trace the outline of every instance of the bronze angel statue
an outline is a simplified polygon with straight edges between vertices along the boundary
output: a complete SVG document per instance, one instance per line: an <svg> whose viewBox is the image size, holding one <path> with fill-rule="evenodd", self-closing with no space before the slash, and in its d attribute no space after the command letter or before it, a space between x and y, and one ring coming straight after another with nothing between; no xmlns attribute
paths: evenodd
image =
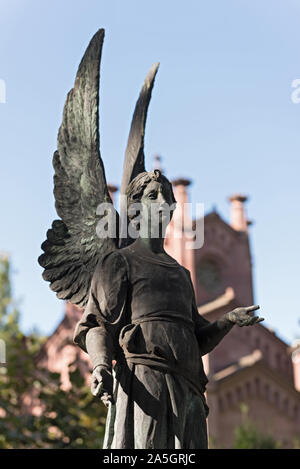
<svg viewBox="0 0 300 469"><path fill-rule="evenodd" d="M42 246L44 252L39 258L40 265L44 268L43 277L59 298L81 306L84 311L74 333L74 342L89 354L93 366L91 388L93 395L99 397L108 408L104 448L164 449L181 448L190 449L207 448L206 418L209 413L204 394L207 381L201 358L215 347L234 325L248 326L264 320L252 314L259 306L240 307L228 313L212 324L198 314L190 272L164 251L165 230L176 206L171 183L159 170L146 172L144 164L144 134L147 112L158 64L153 65L145 80L134 111L125 157L121 193L127 202L120 207L121 230L125 235L120 236L120 229L107 237L97 231L99 205L105 204L107 217L118 221L118 216L109 194L99 147L99 72L104 30L100 29L93 37L79 66L74 86L67 95L62 122L58 135L58 147L53 157L55 206L59 219L54 221ZM138 235L134 237L128 234L127 227L134 221ZM134 204L139 204L139 214L130 210ZM152 235L157 227L159 235Z"/></svg>

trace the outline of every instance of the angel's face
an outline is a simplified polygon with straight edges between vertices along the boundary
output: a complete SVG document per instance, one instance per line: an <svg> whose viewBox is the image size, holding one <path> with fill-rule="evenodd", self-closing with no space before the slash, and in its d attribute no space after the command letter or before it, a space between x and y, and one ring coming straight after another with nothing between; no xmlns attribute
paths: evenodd
<svg viewBox="0 0 300 469"><path fill-rule="evenodd" d="M142 206L140 222L140 228L146 229L148 234L153 237L159 237L164 236L166 228L172 217L175 207L172 199L172 195L170 189L167 185L153 179L145 188L140 202Z"/></svg>

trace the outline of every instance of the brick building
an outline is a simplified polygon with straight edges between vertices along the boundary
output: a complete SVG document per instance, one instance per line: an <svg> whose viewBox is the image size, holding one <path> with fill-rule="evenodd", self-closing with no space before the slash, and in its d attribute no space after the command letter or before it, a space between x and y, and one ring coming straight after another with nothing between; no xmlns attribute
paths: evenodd
<svg viewBox="0 0 300 469"><path fill-rule="evenodd" d="M203 357L205 369L209 379L207 390L207 398L210 409L208 424L211 447L231 448L234 440L234 430L242 422L241 404L247 403L249 417L255 422L256 427L264 433L268 433L281 443L282 447L292 447L300 438L300 344L292 349L270 330L260 323L252 327L244 328L234 327L213 352ZM230 197L230 223L225 222L215 210L204 216L204 246L194 250L187 247L191 240L187 229L182 237L183 218L192 231L196 222L189 219L185 204L188 200L188 180L179 179L173 182L175 195L178 205L168 229L165 247L168 253L180 263L190 270L195 289L199 313L212 321L236 307L253 304L252 268L248 229L249 223L246 218L244 207L246 197L238 195ZM43 347L38 358L38 365L61 373L63 386L69 388L68 365L76 360L82 372L89 381L90 365L88 356L72 343L73 330L82 313L79 308L67 303L65 317ZM111 186L111 192L116 190Z"/></svg>

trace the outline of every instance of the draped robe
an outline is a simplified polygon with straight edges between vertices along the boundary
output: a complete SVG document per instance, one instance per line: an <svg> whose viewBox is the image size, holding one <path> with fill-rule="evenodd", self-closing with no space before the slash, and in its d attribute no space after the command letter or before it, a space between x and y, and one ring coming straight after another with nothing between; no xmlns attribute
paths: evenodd
<svg viewBox="0 0 300 469"><path fill-rule="evenodd" d="M204 394L207 381L201 357L212 349L219 340L219 333L215 323L210 323L198 314L190 272L169 256L161 258L142 247L141 243L137 241L130 246L110 253L99 262L93 277L88 304L75 330L74 341L86 352L86 334L92 328L96 328L99 335L99 363L111 367L111 360L117 360L113 370L114 382L114 404L110 404L106 424L104 448L164 448L188 448L192 449L207 448L206 420L208 409Z"/></svg>

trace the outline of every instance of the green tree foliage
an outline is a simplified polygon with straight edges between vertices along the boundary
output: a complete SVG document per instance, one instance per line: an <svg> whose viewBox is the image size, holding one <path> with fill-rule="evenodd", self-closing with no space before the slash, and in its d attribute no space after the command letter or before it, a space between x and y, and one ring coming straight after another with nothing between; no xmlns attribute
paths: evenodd
<svg viewBox="0 0 300 469"><path fill-rule="evenodd" d="M242 418L243 422L240 426L236 428L235 433L234 449L279 449L280 445L272 436L268 434L264 434L259 431L251 420L248 416L248 409L246 405L243 405L241 409L242 413Z"/></svg>
<svg viewBox="0 0 300 469"><path fill-rule="evenodd" d="M10 268L9 258L0 257L0 339L6 344L6 366L0 365L0 448L101 448L103 439L106 409L100 401L93 397L78 370L72 365L70 369L70 377L72 388L68 391L62 390L60 384L60 375L36 368L35 357L45 340L37 333L23 334L19 326L19 313L11 297ZM36 403L41 404L42 412L40 416L32 415L25 403L28 395L34 396Z"/></svg>

